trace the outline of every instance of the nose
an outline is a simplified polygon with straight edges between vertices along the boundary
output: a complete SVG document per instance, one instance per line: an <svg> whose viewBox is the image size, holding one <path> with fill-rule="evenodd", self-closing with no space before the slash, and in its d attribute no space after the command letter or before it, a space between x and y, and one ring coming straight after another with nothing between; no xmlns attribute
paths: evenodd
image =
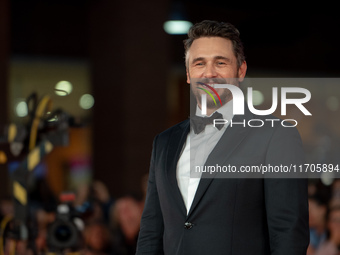
<svg viewBox="0 0 340 255"><path fill-rule="evenodd" d="M204 72L204 77L207 78L213 78L217 77L217 73L214 65L212 64L207 64L205 69Z"/></svg>

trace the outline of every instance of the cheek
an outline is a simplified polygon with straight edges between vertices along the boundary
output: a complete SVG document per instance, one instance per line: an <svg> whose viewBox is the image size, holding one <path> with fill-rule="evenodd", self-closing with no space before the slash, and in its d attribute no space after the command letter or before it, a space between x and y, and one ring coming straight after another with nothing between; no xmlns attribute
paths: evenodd
<svg viewBox="0 0 340 255"><path fill-rule="evenodd" d="M237 68L233 68L232 66L229 66L225 68L226 69L221 70L220 74L224 77L235 78L237 78Z"/></svg>
<svg viewBox="0 0 340 255"><path fill-rule="evenodd" d="M188 72L190 77L194 78L198 78L202 77L203 73L204 73L203 68L198 68L192 67L188 70L190 71Z"/></svg>

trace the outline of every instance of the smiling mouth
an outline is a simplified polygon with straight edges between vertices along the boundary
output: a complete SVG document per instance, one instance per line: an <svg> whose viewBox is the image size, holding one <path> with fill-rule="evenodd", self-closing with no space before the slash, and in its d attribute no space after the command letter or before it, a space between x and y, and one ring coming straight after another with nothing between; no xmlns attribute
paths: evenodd
<svg viewBox="0 0 340 255"><path fill-rule="evenodd" d="M227 79L221 78L215 78L211 79L201 79L197 81L196 80L196 84L201 85L207 87L217 88L216 87L216 86L222 84L226 84L231 83L226 80Z"/></svg>
<svg viewBox="0 0 340 255"><path fill-rule="evenodd" d="M202 86L207 88L211 90L217 97L218 98L221 105L222 107L222 102L220 97L215 89L210 85L208 84L210 83L197 82L197 84L203 85ZM215 100L212 94L203 88L197 88L202 90L204 91L210 95L213 99L215 103L216 106L216 104ZM214 85L213 83L212 85Z"/></svg>
<svg viewBox="0 0 340 255"><path fill-rule="evenodd" d="M210 87L215 88L213 87L217 84L215 83L211 83L197 82L197 84L202 85L204 87Z"/></svg>
<svg viewBox="0 0 340 255"><path fill-rule="evenodd" d="M210 86L214 88L215 84L216 83L205 83L205 84Z"/></svg>

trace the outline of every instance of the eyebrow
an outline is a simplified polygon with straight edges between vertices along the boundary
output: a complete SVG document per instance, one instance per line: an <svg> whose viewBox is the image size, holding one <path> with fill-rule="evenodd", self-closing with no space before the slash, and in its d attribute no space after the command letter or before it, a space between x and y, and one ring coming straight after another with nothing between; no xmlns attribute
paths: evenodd
<svg viewBox="0 0 340 255"><path fill-rule="evenodd" d="M232 60L230 58L222 56L218 56L214 57L215 61L216 59L219 60L224 60L229 63L232 63Z"/></svg>
<svg viewBox="0 0 340 255"><path fill-rule="evenodd" d="M228 63L232 63L232 60L230 58L222 56L214 56L214 60L224 60L228 62ZM192 61L192 63L194 63L198 61L202 61L206 59L207 58L201 57L196 57L198 58L194 58Z"/></svg>

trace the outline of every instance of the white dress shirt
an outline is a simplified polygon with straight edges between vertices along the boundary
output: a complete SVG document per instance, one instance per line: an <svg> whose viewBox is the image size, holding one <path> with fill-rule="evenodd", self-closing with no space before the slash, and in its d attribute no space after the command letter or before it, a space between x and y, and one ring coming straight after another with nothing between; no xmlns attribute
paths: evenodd
<svg viewBox="0 0 340 255"><path fill-rule="evenodd" d="M188 213L193 202L196 191L198 187L201 175L201 172L195 172L195 166L204 166L205 163L209 155L229 125L230 122L233 117L232 104L232 100L231 100L216 111L223 115L223 119L228 120L228 123L220 130L219 130L211 124L206 126L205 130L198 134L195 134L192 128L191 128L184 145L184 148L177 164L176 174L178 186L182 195L182 197ZM197 105L196 112L196 116L203 116L199 107Z"/></svg>

